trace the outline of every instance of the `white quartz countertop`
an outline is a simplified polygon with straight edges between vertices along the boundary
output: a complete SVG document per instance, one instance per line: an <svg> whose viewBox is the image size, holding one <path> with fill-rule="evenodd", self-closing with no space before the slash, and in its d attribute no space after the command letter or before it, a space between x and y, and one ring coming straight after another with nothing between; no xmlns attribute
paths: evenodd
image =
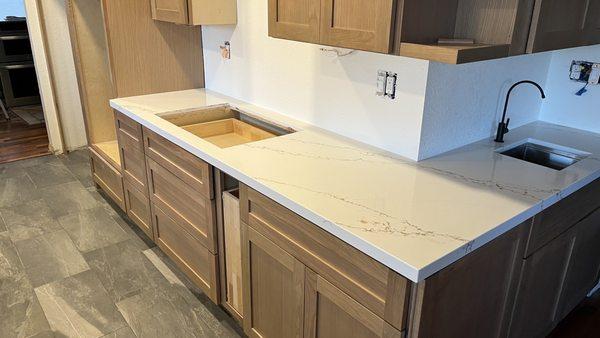
<svg viewBox="0 0 600 338"><path fill-rule="evenodd" d="M491 140L484 140L434 158L417 163L342 137L271 111L203 89L197 89L110 100L112 107L305 218L414 282L419 282L523 222L539 212L600 177L600 135L542 122L535 122L511 131L505 136L506 144L499 146ZM238 146L222 149L158 117L159 113L191 111L225 103L242 111L297 129L296 133ZM549 169L498 154L495 149L525 140L534 139L590 153L587 158L561 171Z"/></svg>

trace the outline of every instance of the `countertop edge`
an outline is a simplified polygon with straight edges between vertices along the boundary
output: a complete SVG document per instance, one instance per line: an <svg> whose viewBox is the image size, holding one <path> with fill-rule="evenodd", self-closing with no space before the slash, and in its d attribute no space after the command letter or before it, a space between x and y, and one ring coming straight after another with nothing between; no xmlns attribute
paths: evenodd
<svg viewBox="0 0 600 338"><path fill-rule="evenodd" d="M255 190L261 193L340 239L372 258L415 283L419 283L507 232L566 197L584 187L600 177L600 170L595 172L565 188L559 193L539 202L520 214L516 215L485 233L420 269L413 267L374 245L346 231L341 227L319 215L269 188L258 181L238 171L211 155L154 125L128 109L111 100L110 106L137 122L219 169Z"/></svg>

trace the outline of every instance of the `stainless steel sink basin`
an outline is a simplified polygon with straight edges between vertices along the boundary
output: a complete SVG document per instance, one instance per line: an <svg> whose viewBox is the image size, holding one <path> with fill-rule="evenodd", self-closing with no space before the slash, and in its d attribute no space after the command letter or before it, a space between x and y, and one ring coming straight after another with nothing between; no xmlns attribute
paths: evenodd
<svg viewBox="0 0 600 338"><path fill-rule="evenodd" d="M587 157L589 154L581 152L573 152L531 142L526 142L516 146L500 152L503 155L512 157L521 160L539 165L556 170L562 170L574 164Z"/></svg>

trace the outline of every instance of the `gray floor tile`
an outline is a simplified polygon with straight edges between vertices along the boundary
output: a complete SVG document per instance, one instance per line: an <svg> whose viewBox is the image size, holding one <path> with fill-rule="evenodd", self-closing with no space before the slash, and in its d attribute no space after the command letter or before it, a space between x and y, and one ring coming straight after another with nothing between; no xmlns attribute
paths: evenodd
<svg viewBox="0 0 600 338"><path fill-rule="evenodd" d="M17 273L22 272L24 268L18 255L16 249L7 232L0 232L0 278L3 278L11 276Z"/></svg>
<svg viewBox="0 0 600 338"><path fill-rule="evenodd" d="M75 336L84 337L101 337L122 327L126 327L126 323L93 271L88 271L36 288L35 292L52 330L58 334L71 337Z"/></svg>
<svg viewBox="0 0 600 338"><path fill-rule="evenodd" d="M42 188L54 185L62 184L75 181L78 179L67 169L67 167L60 162L56 163L51 163L28 167L24 169L38 188Z"/></svg>
<svg viewBox="0 0 600 338"><path fill-rule="evenodd" d="M60 217L59 222L68 233L79 250L83 252L88 252L120 242L124 241L130 238L128 234L121 228L104 208L99 207L93 209L80 211L80 212Z"/></svg>
<svg viewBox="0 0 600 338"><path fill-rule="evenodd" d="M53 217L50 209L46 202L42 199L38 199L27 202L23 204L7 208L0 208L0 212L10 236L13 241L17 241L27 239L58 230L61 228L57 220Z"/></svg>
<svg viewBox="0 0 600 338"><path fill-rule="evenodd" d="M57 156L53 155L49 155L47 156L43 156L29 159L16 162L21 168L26 168L40 165L55 164L59 164L60 162L59 158Z"/></svg>
<svg viewBox="0 0 600 338"><path fill-rule="evenodd" d="M95 271L98 277L113 300L117 302L140 293L144 290L155 288L168 287L169 283L147 258L143 255L142 250L146 249L145 245L141 242L132 239L84 254L84 257L93 271Z"/></svg>
<svg viewBox="0 0 600 338"><path fill-rule="evenodd" d="M89 163L90 161L90 156L89 151L86 147L82 149L76 150L60 156L59 157L63 163L73 163L80 162Z"/></svg>
<svg viewBox="0 0 600 338"><path fill-rule="evenodd" d="M132 330L128 326L120 329L104 336L102 337L111 338L134 338L136 337Z"/></svg>
<svg viewBox="0 0 600 338"><path fill-rule="evenodd" d="M98 202L97 202L83 186L79 181L47 187L39 190L41 195L51 208L53 215L57 217L81 211L95 208L99 206Z"/></svg>
<svg viewBox="0 0 600 338"><path fill-rule="evenodd" d="M176 292L168 288L161 288L163 289L145 291L138 295L126 299L118 303L117 306L127 322L134 332L138 337L214 337L218 335L204 322L199 309L200 305L193 307L182 297Z"/></svg>
<svg viewBox="0 0 600 338"><path fill-rule="evenodd" d="M26 173L22 172L18 175L1 179L0 180L0 207L6 207L18 205L34 199L38 199L40 196L39 191L29 176Z"/></svg>
<svg viewBox="0 0 600 338"><path fill-rule="evenodd" d="M0 211L0 233L7 231L7 228L1 213Z"/></svg>
<svg viewBox="0 0 600 338"><path fill-rule="evenodd" d="M0 179L4 179L9 177L13 177L21 175L23 173L23 169L19 164L19 162L10 162L12 163L8 163L0 164Z"/></svg>
<svg viewBox="0 0 600 338"><path fill-rule="evenodd" d="M21 337L40 336L45 333L49 333L50 328L36 296L28 279L24 273L18 273L8 277L0 278L0 337Z"/></svg>
<svg viewBox="0 0 600 338"><path fill-rule="evenodd" d="M33 238L16 242L15 246L32 284L35 287L74 275L81 272L89 269L89 267L84 259L77 249L68 235L64 230L57 231Z"/></svg>

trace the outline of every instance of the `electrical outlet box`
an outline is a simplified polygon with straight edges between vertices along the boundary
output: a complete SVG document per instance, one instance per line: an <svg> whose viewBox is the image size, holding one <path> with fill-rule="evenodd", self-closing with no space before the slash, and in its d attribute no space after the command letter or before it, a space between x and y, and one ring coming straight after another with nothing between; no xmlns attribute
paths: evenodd
<svg viewBox="0 0 600 338"><path fill-rule="evenodd" d="M387 97L391 99L395 98L396 91L396 87L397 75L396 73L380 70L379 69L377 76L377 90L376 95L383 97Z"/></svg>
<svg viewBox="0 0 600 338"><path fill-rule="evenodd" d="M588 80L588 84L594 85L598 85L600 82L600 64L594 64L592 67L592 69Z"/></svg>
<svg viewBox="0 0 600 338"><path fill-rule="evenodd" d="M571 80L589 84L593 85L597 85L599 83L600 73L600 64L591 62L583 61L573 61L570 70L570 76L569 76Z"/></svg>

